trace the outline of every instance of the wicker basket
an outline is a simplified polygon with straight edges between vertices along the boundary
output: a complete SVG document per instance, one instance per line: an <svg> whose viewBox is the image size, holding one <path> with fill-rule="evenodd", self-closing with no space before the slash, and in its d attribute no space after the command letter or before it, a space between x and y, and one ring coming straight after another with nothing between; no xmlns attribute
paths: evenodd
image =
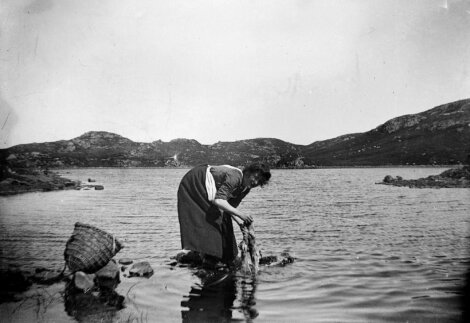
<svg viewBox="0 0 470 323"><path fill-rule="evenodd" d="M122 244L110 234L91 225L76 222L73 233L67 242L64 256L66 264L72 272L81 271L88 273L94 273L106 265L119 250L123 248Z"/></svg>

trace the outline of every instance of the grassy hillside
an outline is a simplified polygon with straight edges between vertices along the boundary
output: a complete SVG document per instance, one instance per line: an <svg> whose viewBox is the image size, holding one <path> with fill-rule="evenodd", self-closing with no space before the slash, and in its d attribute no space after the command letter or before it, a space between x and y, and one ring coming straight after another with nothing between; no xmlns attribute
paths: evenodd
<svg viewBox="0 0 470 323"><path fill-rule="evenodd" d="M448 104L442 105L424 112L412 115L407 115L392 119L374 129L367 132L345 135L329 140L312 143L303 149L303 153L310 163L318 165L332 165L336 166L349 165L398 165L417 164L422 165L445 164L457 164L465 161L467 156L470 152L470 100L467 99Z"/></svg>

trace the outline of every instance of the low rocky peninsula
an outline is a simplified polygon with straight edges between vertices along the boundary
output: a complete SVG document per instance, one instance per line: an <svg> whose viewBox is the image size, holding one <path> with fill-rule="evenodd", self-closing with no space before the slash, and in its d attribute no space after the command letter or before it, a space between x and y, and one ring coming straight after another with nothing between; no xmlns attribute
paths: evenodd
<svg viewBox="0 0 470 323"><path fill-rule="evenodd" d="M390 175L385 176L382 182L376 184L390 185L394 186L416 188L470 188L470 166L464 166L462 167L449 169L445 171L438 175L432 175L425 178L415 179L404 179L400 176L394 177Z"/></svg>
<svg viewBox="0 0 470 323"><path fill-rule="evenodd" d="M29 192L38 192L71 189L78 189L82 186L80 181L75 181L62 177L56 173L47 169L31 168L24 168L12 169L8 167L1 168L0 181L0 196L11 195Z"/></svg>

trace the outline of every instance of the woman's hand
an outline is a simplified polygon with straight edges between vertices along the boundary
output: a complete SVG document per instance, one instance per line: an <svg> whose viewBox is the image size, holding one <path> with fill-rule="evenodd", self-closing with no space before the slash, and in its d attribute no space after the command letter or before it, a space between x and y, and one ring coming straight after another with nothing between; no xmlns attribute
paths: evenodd
<svg viewBox="0 0 470 323"><path fill-rule="evenodd" d="M249 215L245 215L243 214L238 210L230 205L226 200L220 199L214 199L213 204L217 206L217 207L225 212L227 212L232 215L232 218L240 225L250 225L253 221L253 218ZM236 220L242 220L242 224L238 221Z"/></svg>
<svg viewBox="0 0 470 323"><path fill-rule="evenodd" d="M253 220L252 216L248 215L238 214L238 217L242 220L245 225L249 226L253 221Z"/></svg>
<svg viewBox="0 0 470 323"><path fill-rule="evenodd" d="M241 231L243 232L247 230L249 225L245 223L242 219L232 214L232 216L231 216L234 222L235 221L239 226Z"/></svg>

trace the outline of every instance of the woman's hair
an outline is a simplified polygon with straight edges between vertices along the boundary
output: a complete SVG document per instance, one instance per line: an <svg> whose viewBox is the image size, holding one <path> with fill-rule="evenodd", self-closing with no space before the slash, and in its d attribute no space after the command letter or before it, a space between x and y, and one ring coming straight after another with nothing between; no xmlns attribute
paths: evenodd
<svg viewBox="0 0 470 323"><path fill-rule="evenodd" d="M259 176L258 184L262 187L262 186L266 185L271 177L270 169L269 168L266 164L258 162L256 162L248 165L244 167L243 172L244 176L246 173L251 174L258 174Z"/></svg>

